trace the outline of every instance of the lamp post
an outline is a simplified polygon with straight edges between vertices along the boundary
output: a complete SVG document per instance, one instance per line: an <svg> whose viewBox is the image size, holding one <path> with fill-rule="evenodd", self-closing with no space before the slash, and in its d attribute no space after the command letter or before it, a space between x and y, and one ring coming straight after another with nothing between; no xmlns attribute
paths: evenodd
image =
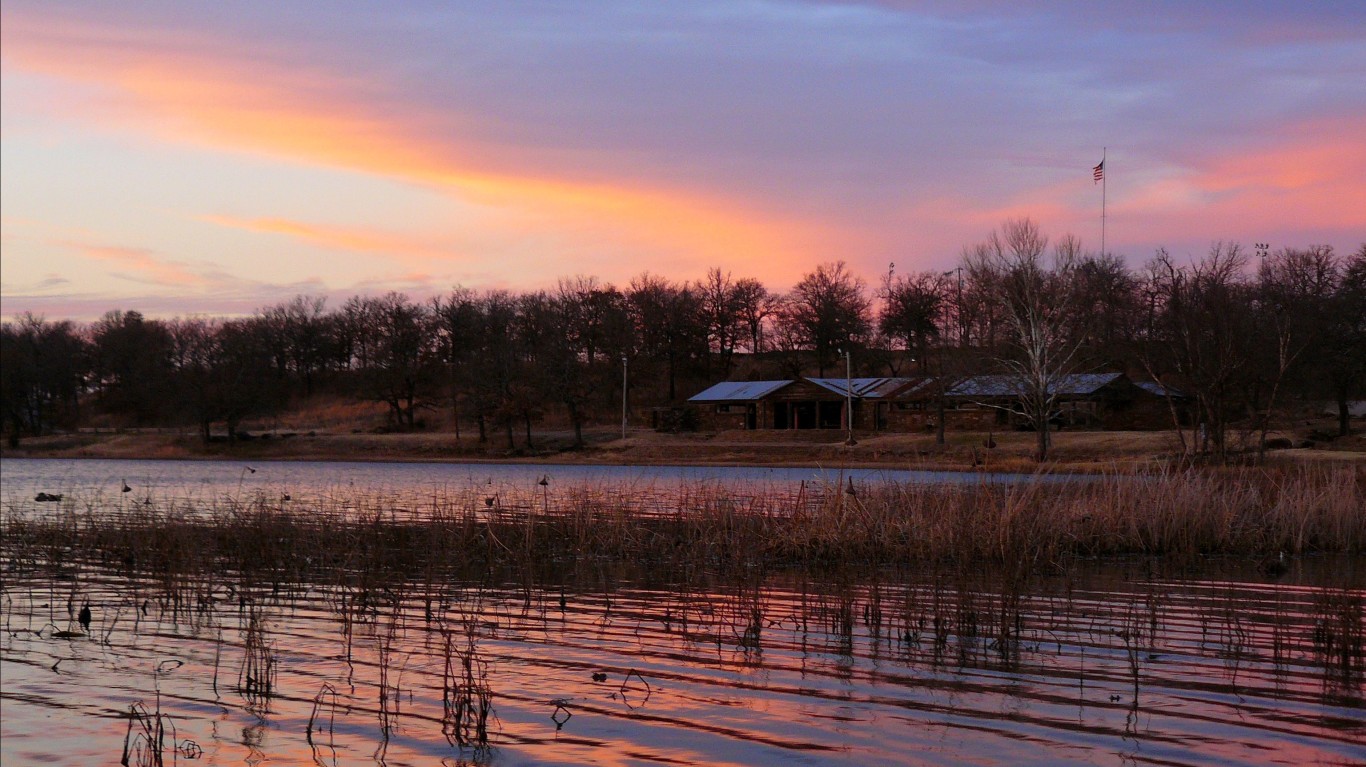
<svg viewBox="0 0 1366 767"><path fill-rule="evenodd" d="M627 437L628 421L627 398L628 372L628 358L626 353L622 353L621 359L623 368L622 416L622 438L624 441Z"/></svg>
<svg viewBox="0 0 1366 767"><path fill-rule="evenodd" d="M847 438L845 444L848 446L853 446L857 444L853 434L852 387L852 374L851 351L845 348L844 355L846 358L846 404L845 417L847 429Z"/></svg>

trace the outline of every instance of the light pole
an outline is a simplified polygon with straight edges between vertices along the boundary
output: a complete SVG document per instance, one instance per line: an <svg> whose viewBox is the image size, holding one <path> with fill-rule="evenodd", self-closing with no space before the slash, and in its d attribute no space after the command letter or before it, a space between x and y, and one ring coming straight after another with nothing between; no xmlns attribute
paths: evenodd
<svg viewBox="0 0 1366 767"><path fill-rule="evenodd" d="M627 398L628 372L628 358L626 353L622 353L621 359L623 368L622 416L622 438L624 441L627 437L628 421Z"/></svg>
<svg viewBox="0 0 1366 767"><path fill-rule="evenodd" d="M893 301L893 291L895 263L889 262L884 290L883 301L883 314L888 314ZM891 360L893 352L893 339L891 334L887 334L886 341L887 346L886 349L888 357ZM909 350L909 340L907 346Z"/></svg>
<svg viewBox="0 0 1366 767"><path fill-rule="evenodd" d="M844 355L846 358L846 406L845 417L847 429L847 438L845 444L848 446L853 446L857 444L853 434L852 387L852 374L851 351L845 348Z"/></svg>

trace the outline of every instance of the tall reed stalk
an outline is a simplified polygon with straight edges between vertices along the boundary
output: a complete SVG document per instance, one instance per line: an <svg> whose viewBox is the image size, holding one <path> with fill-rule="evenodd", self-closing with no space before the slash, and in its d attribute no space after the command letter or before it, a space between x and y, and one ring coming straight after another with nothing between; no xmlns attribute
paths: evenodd
<svg viewBox="0 0 1366 767"><path fill-rule="evenodd" d="M1209 556L1248 558L1285 553L1366 552L1366 470L1355 468L1254 469L1242 468L1091 477L1073 481L1048 478L1014 484L923 485L897 484L869 486L853 496L837 487L806 489L796 495L771 489L747 494L717 486L625 493L608 488L578 487L531 501L541 507L485 509L481 504L448 498L425 512L402 516L352 500L296 504L288 511L264 500L131 509L114 514L91 508L84 516L52 518L7 510L0 541L10 563L59 567L80 559L99 561L165 580L163 593L191 594L187 608L212 597L176 587L203 572L233 572L249 583L273 587L327 573L356 594L355 615L374 607L363 601L392 577L434 582L453 569L475 574L504 568L562 573L566 566L617 562L676 572L741 572L767 566L993 565L1015 578L1058 568L1074 557L1153 555L1182 561Z"/></svg>

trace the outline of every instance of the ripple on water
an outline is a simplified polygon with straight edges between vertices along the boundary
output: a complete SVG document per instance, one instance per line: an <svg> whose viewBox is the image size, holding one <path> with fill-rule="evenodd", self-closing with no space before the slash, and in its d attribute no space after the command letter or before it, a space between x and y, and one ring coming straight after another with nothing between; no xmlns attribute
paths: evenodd
<svg viewBox="0 0 1366 767"><path fill-rule="evenodd" d="M93 565L71 580L11 569L3 593L3 763L80 765L118 759L134 703L167 714L178 739L203 747L202 765L225 765L266 758L275 763L418 764L476 752L451 746L444 734L448 636L457 678L472 647L473 683L489 687L496 713L491 736L499 762L569 764L709 763L714 764L1044 764L1128 760L1169 764L1295 764L1359 760L1363 739L1361 678L1336 681L1314 648L1315 588L1088 576L1023 596L1007 652L992 622L1003 604L986 588L960 595L944 584L903 577L849 584L778 575L763 582L669 589L592 586L549 590L468 586L457 583L392 584L373 610L347 620L339 588L315 584L249 592L278 672L274 696L259 699L238 691L249 639L245 606L223 584L209 602L174 602L153 581L130 581ZM95 604L91 636L64 641L31 632L50 623L65 626L67 602ZM571 715L557 731L557 707Z"/></svg>

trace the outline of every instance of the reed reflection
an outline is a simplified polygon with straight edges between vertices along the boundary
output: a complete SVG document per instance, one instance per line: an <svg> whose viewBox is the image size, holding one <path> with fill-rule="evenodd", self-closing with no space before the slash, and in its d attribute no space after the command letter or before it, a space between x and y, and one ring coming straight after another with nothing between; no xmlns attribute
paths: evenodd
<svg viewBox="0 0 1366 767"><path fill-rule="evenodd" d="M686 498L621 498L615 489L534 487L535 514L486 513L480 496L435 502L417 517L397 517L370 498L347 501L347 514L260 498L189 510L158 503L95 510L47 503L41 516L7 511L3 552L4 755L22 762L41 741L57 764L107 760L127 742L134 760L161 742L163 760L194 742L205 764L287 760L326 764L539 762L628 764L643 760L751 764L801 757L819 763L873 763L910 757L925 763L989 763L1007 752L1021 764L1107 756L1255 763L1288 740L1308 759L1346 761L1363 738L1362 576L1356 554L1296 553L1287 572L1271 580L1250 560L1205 558L1183 547L1238 544L1238 530L1195 519L1129 520L1167 552L1096 556L1126 539L1088 534L1099 511L1077 517L1075 505L1118 496L1119 481L1048 493L1022 488L893 489L805 494L802 503L698 491ZM1356 533L1332 500L1295 524L1326 542L1333 528L1353 546ZM51 736L50 715L79 735ZM1263 525L1259 540L1280 544L1274 525ZM1220 485L1193 479L1216 496Z"/></svg>

